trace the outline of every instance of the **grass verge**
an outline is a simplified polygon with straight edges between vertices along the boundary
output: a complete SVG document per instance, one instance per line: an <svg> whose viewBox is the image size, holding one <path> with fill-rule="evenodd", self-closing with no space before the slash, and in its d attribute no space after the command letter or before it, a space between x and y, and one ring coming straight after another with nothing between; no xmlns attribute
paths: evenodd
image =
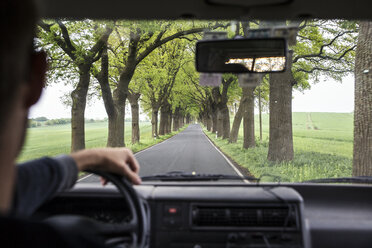
<svg viewBox="0 0 372 248"><path fill-rule="evenodd" d="M275 182L279 181L284 182L298 182L318 178L351 176L352 168L352 158L349 156L344 156L332 153L332 147L329 147L330 152L328 154L326 150L321 151L323 152L316 151L317 144L305 145L305 149L299 145L298 149L295 149L295 157L292 162L274 163L267 160L268 146L268 140L261 142L257 141L257 147L249 149L242 149L243 141L241 137L239 138L237 143L228 143L228 140L224 140L220 138L216 138L214 133L208 131L204 128L203 130L219 149L226 154L240 166L247 169L250 173L256 177L262 177L262 181L267 182Z"/></svg>

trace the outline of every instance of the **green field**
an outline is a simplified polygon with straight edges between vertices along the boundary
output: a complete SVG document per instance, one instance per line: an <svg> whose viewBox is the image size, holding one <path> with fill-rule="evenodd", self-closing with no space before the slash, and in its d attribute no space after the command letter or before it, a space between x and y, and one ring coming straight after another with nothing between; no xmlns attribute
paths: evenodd
<svg viewBox="0 0 372 248"><path fill-rule="evenodd" d="M263 142L259 141L258 118L256 118L256 131L257 147L246 150L242 148L243 131L241 127L237 144L228 144L227 140L216 139L212 133L207 133L220 148L242 166L246 167L254 176L259 177L267 174L271 175L263 177L263 181L275 181L278 177L282 181L288 181L293 182L306 180L315 178L332 177L351 176L352 166L353 132L353 113L311 113L309 118L309 113L293 113L293 127L295 158L293 162L288 163L274 164L267 161L269 116L263 114ZM19 162L44 156L53 156L70 152L70 144L71 140L70 125L43 126L29 129L25 146L18 160ZM86 148L105 147L107 138L107 122L86 123ZM141 144L130 145L131 137L131 124L127 122L125 130L125 142L135 152L145 148L169 137L175 133L154 140L151 135L151 123L145 122L140 123L141 137Z"/></svg>
<svg viewBox="0 0 372 248"><path fill-rule="evenodd" d="M38 158L44 156L54 156L56 155L70 153L71 137L71 128L69 123L64 125L45 126L28 129L25 145L18 159L18 162ZM135 152L155 144L170 137L176 133L173 133L166 135L160 137L156 140L152 138L151 129L151 122L140 122L140 143L135 145L131 145L131 123L126 121L125 132L125 140L127 147L131 148ZM98 122L94 123L85 123L86 133L86 148L102 147L106 147L107 137L107 130L108 122Z"/></svg>
<svg viewBox="0 0 372 248"><path fill-rule="evenodd" d="M263 115L263 141L259 142L259 129L258 116L255 120L257 147L255 148L246 150L242 148L242 143L243 131L241 126L237 144L228 144L227 140L216 139L212 133L208 132L207 133L217 146L242 166L247 168L254 176L258 177L263 176L262 181L275 181L277 180L295 182L317 178L351 176L352 170L353 134L353 113L304 113L301 112L292 114L293 122L293 134L295 157L292 162L276 164L267 161L269 121L269 117L267 114Z"/></svg>

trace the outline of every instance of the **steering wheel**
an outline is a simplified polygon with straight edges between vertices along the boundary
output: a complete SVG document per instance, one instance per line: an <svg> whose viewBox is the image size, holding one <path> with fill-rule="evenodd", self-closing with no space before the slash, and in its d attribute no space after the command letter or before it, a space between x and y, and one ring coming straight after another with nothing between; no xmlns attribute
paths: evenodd
<svg viewBox="0 0 372 248"><path fill-rule="evenodd" d="M125 237L131 236L130 247L136 247L143 248L147 243L149 228L143 203L131 184L126 178L113 174L100 171L86 171L98 175L106 179L115 185L123 198L124 198L130 211L131 219L129 222L118 223L112 224L99 222L90 218L76 215L58 215L50 217L45 221L48 223L64 230L74 231L78 232L82 230L88 230L94 234L104 238L108 247L117 247L126 241Z"/></svg>

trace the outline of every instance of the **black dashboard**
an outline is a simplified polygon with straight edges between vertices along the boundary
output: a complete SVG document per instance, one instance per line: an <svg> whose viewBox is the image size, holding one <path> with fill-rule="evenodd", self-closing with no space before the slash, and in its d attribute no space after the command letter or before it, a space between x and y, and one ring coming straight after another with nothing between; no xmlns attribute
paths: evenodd
<svg viewBox="0 0 372 248"><path fill-rule="evenodd" d="M156 188L148 201L151 207L152 219L151 228L152 232L151 243L153 247L285 247L307 247L308 234L303 226L302 212L303 204L301 196L291 188L280 187L276 188L267 187L263 188L259 187L250 188L244 187L225 187L217 188L212 186L196 187L187 187L170 186Z"/></svg>
<svg viewBox="0 0 372 248"><path fill-rule="evenodd" d="M217 247L368 247L372 245L372 199L372 189L364 186L342 185L308 185L300 184L278 185L216 184L205 184L197 185L183 184L136 185L136 190L146 207L148 220L150 225L149 247L190 247L194 248ZM42 219L55 214L73 214L86 216L105 223L118 223L130 218L126 204L113 186L102 187L95 185L78 185L72 190L61 194L44 205L35 213L35 217Z"/></svg>

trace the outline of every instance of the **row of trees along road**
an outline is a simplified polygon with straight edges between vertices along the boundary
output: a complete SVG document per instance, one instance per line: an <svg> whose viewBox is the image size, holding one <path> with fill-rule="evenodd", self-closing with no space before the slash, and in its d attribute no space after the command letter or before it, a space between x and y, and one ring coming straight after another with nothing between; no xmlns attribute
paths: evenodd
<svg viewBox="0 0 372 248"><path fill-rule="evenodd" d="M129 94L129 85L140 63L156 49L170 41L184 38L191 34L200 33L207 29L212 30L223 26L222 24L205 22L173 22L155 21L149 22L143 21L133 22L120 21L114 22L100 22L88 20L78 21L47 20L39 23L38 44L49 52L51 64L51 70L49 74L49 82L72 82L74 89L70 95L72 126L72 138L71 151L85 149L84 114L89 86L92 73L99 82L101 90L100 94L104 101L109 123L107 145L112 147L125 146L124 135L125 103ZM107 68L102 60L101 64L94 64L103 56L105 50L107 55L105 59L109 60Z"/></svg>
<svg viewBox="0 0 372 248"><path fill-rule="evenodd" d="M287 69L285 73L271 74L263 79L262 85L258 89L252 88L243 88L241 95L239 108L235 116L230 136L225 132L220 132L219 126L215 124L216 115L221 115L221 109L216 108L219 102L215 96L219 91L221 96L226 95L226 84L225 76L221 87L212 89L212 95L207 90L203 96L204 107L201 113L201 118L207 127L214 132L216 131L225 138L229 138L229 142L236 142L241 120L244 119L244 148L255 147L254 128L254 110L255 98L260 94L259 102L266 102L269 98L270 127L268 159L277 162L293 160L292 112L292 89L304 90L310 87L309 81L319 82L320 76L340 80L347 74L353 72L355 55L356 41L358 29L357 23L344 21L318 21L292 22L275 22L276 26L294 26L298 28L298 32L294 37L297 41L290 46ZM247 35L250 28L265 27L269 24L262 22L249 22L245 23L237 23L234 35Z"/></svg>
<svg viewBox="0 0 372 248"><path fill-rule="evenodd" d="M140 142L139 118L140 108L151 117L152 133L157 136L167 133L178 128L193 118L198 118L210 131L217 132L218 136L233 143L237 141L239 127L243 120L244 139L243 148L255 147L254 107L258 104L260 117L263 109L268 109L270 114L270 124L268 160L277 162L293 160L292 113L292 93L293 89L302 91L310 87L310 82L320 83L320 77L331 78L341 81L342 77L353 72L355 59L360 67L367 68L368 53L362 52L355 58L355 53L359 26L356 22L336 20L331 21L317 20L309 20L301 22L276 22L280 26L296 26L298 31L292 39L288 60L288 65L285 73L267 75L263 78L260 87L240 89L236 75L228 74L224 75L220 87L203 87L198 84L199 76L194 67L195 42L201 39L203 30L227 31L230 38L237 35L246 36L250 29L272 25L272 23L254 21L237 23L217 22L118 21L114 22L48 20L40 23L38 45L49 51L51 70L48 76L48 84L65 82L72 84L74 89L66 102L71 103L72 131L72 151L85 148L84 125L84 112L87 99L92 96L102 97L108 117L108 146L125 146L124 131L125 103L128 98L132 112L132 143ZM371 106L369 83L358 88L358 82L366 82L368 74L358 75L361 69L356 69L356 125L364 128L359 134L355 133L356 140L354 146L354 169L360 161L371 163L371 153L366 153L358 144L364 142L366 128L361 124L357 124L358 120L369 126L371 116L364 113L372 108L357 109L362 105L357 99L365 99L357 93L369 91L368 99L363 101L363 106ZM370 30L366 27L359 32L367 32L364 36L365 42L360 40L358 46L369 46ZM233 107L237 108L231 128L230 122L230 110ZM367 158L357 159L359 153L368 154ZM371 142L369 137L366 149L371 150Z"/></svg>

